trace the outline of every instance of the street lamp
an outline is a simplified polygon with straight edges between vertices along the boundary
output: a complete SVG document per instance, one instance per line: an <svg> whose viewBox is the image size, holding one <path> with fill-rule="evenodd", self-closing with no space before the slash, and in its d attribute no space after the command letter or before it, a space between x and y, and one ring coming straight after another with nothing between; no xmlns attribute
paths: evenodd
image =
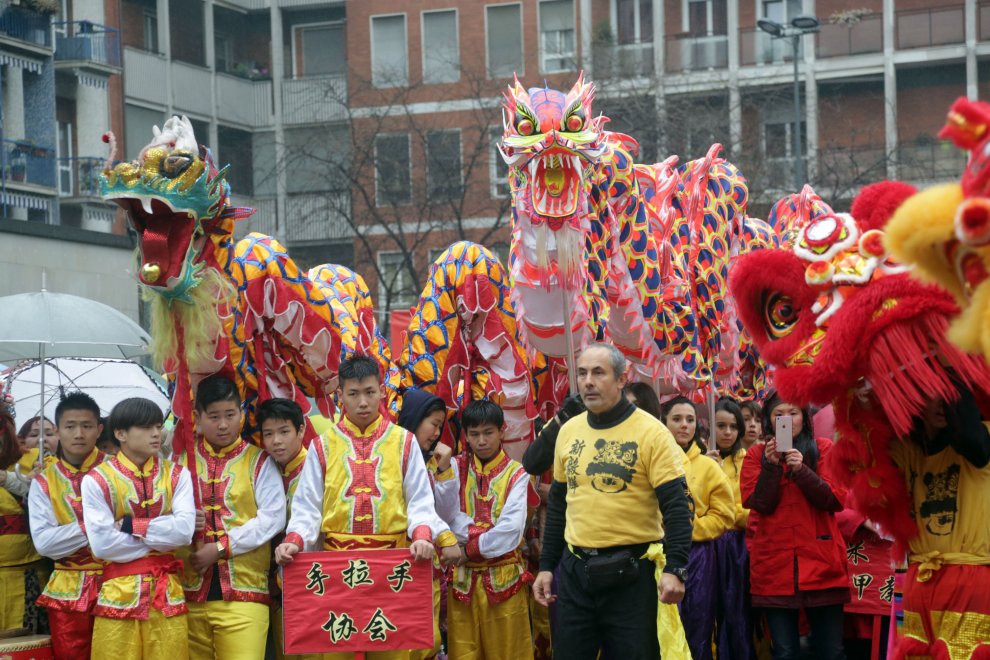
<svg viewBox="0 0 990 660"><path fill-rule="evenodd" d="M795 186L795 191L799 191L805 183L804 161L801 154L801 134L800 125L801 119L799 73L799 47L801 37L807 34L819 32L820 22L818 18L813 16L799 16L792 19L788 27L769 19L761 19L756 22L759 29L768 34L774 39L785 38L791 40L794 68L794 116L793 147Z"/></svg>

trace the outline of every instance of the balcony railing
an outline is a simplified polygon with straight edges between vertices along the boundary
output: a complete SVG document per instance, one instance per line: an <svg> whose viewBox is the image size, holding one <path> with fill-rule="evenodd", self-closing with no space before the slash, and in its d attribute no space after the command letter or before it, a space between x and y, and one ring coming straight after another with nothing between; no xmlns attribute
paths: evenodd
<svg viewBox="0 0 990 660"><path fill-rule="evenodd" d="M112 67L119 67L121 62L119 30L86 21L54 22L56 37L55 61L85 61Z"/></svg>
<svg viewBox="0 0 990 660"><path fill-rule="evenodd" d="M935 141L928 144L904 145L898 148L897 154L898 170L898 178L905 181L922 182L952 181L957 180L966 164L966 154L945 141Z"/></svg>
<svg viewBox="0 0 990 660"><path fill-rule="evenodd" d="M896 49L906 49L947 45L965 43L964 10L963 5L915 10L896 11Z"/></svg>
<svg viewBox="0 0 990 660"><path fill-rule="evenodd" d="M693 71L724 68L728 66L728 41L725 35L699 37L690 35L678 35L669 37L666 42L666 53L665 68L667 72L674 73L685 71Z"/></svg>
<svg viewBox="0 0 990 660"><path fill-rule="evenodd" d="M740 35L741 56L740 61L741 65L777 64L792 61L793 54L790 40L784 39L773 39L767 34L759 30L741 30Z"/></svg>
<svg viewBox="0 0 990 660"><path fill-rule="evenodd" d="M51 47L51 33L49 16L29 9L25 7L11 5L0 11L0 34L44 47Z"/></svg>
<svg viewBox="0 0 990 660"><path fill-rule="evenodd" d="M348 95L347 78L343 74L334 76L316 76L284 81L282 87L282 97L284 120L286 124L304 124L343 120L347 118L347 105Z"/></svg>
<svg viewBox="0 0 990 660"><path fill-rule="evenodd" d="M53 188L55 184L55 163L52 149L38 146L26 142L4 139L0 145L0 167L4 179L10 182L31 184Z"/></svg>
<svg viewBox="0 0 990 660"><path fill-rule="evenodd" d="M223 74L216 76L219 115L229 121L254 127L270 126L273 120L273 105L272 82L268 80L252 81Z"/></svg>
<svg viewBox="0 0 990 660"><path fill-rule="evenodd" d="M981 41L985 41L990 40L990 2L984 2L978 5L978 39Z"/></svg>
<svg viewBox="0 0 990 660"><path fill-rule="evenodd" d="M100 194L99 185L99 177L104 165L104 159L92 157L64 157L58 159L58 191L61 196L70 197L89 197L98 198Z"/></svg>
<svg viewBox="0 0 990 660"><path fill-rule="evenodd" d="M654 71L653 58L653 44L649 42L615 45L600 45L595 47L593 51L593 61L597 77L608 78L623 78L647 76L652 76Z"/></svg>
<svg viewBox="0 0 990 660"><path fill-rule="evenodd" d="M165 106L168 102L164 83L168 64L163 56L150 52L128 47L124 49L124 68L127 74L124 78L125 94L130 97Z"/></svg>
<svg viewBox="0 0 990 660"><path fill-rule="evenodd" d="M322 194L303 194L289 195L287 199L286 241L291 242L345 240L353 237L354 232L348 221L350 217L350 198L348 193L327 192Z"/></svg>
<svg viewBox="0 0 990 660"><path fill-rule="evenodd" d="M861 17L857 22L849 25L837 24L823 24L817 36L817 58L823 58L883 52L882 14L873 14Z"/></svg>

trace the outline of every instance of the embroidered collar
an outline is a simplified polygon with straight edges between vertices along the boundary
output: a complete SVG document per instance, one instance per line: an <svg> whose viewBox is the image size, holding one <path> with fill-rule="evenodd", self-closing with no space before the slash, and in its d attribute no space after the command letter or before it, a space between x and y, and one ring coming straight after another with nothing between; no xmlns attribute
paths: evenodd
<svg viewBox="0 0 990 660"><path fill-rule="evenodd" d="M99 449L94 447L78 468L74 466L64 458L59 459L60 463L66 472L70 474L81 473L86 473L96 464L102 461L105 456Z"/></svg>
<svg viewBox="0 0 990 660"><path fill-rule="evenodd" d="M148 477L153 475L155 471L157 456L153 456L147 459L143 466L140 468L121 451L117 454L116 459L123 468L139 477Z"/></svg>
<svg viewBox="0 0 990 660"><path fill-rule="evenodd" d="M201 444L203 448L203 452L205 456L224 458L241 448L244 442L242 438L238 437L234 442L229 445L219 449L216 448L204 439L202 439Z"/></svg>
<svg viewBox="0 0 990 660"><path fill-rule="evenodd" d="M288 477L292 476L293 472L301 466L305 460L307 453L305 446L300 445L299 451L297 453L285 466L281 468L281 473L283 477Z"/></svg>
<svg viewBox="0 0 990 660"><path fill-rule="evenodd" d="M362 431L343 414L337 427L349 437L357 439L380 436L384 426L388 424L388 420L384 416L380 415L373 421Z"/></svg>
<svg viewBox="0 0 990 660"><path fill-rule="evenodd" d="M476 473L485 476L497 474L505 467L510 460L501 447L498 453L485 463L484 463L475 455L472 456L473 468Z"/></svg>

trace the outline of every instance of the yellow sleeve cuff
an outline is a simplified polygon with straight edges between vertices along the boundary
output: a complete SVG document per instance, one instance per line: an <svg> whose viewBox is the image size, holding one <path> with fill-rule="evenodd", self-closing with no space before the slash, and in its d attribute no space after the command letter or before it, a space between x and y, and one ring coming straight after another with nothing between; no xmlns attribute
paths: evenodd
<svg viewBox="0 0 990 660"><path fill-rule="evenodd" d="M439 534L434 545L441 548L450 547L457 545L457 540L454 534L448 530Z"/></svg>
<svg viewBox="0 0 990 660"><path fill-rule="evenodd" d="M435 475L436 481L445 481L453 479L454 475L454 471L452 468L448 467L447 471L441 472L438 471Z"/></svg>

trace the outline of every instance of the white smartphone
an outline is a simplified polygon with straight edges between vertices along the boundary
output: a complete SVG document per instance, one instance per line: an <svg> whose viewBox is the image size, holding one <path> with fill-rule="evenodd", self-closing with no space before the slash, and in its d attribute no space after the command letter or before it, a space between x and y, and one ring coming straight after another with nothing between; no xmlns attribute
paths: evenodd
<svg viewBox="0 0 990 660"><path fill-rule="evenodd" d="M793 419L789 416L782 416L775 419L775 431L776 447L777 451L781 453L793 449L792 424Z"/></svg>

